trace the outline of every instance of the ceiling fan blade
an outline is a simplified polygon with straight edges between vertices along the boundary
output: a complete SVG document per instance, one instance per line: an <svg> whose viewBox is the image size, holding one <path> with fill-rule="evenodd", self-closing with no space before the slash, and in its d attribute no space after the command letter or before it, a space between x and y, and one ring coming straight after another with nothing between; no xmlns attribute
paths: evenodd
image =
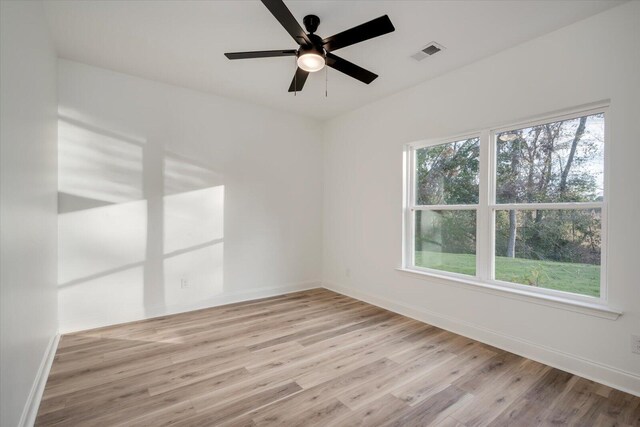
<svg viewBox="0 0 640 427"><path fill-rule="evenodd" d="M295 56L297 51L295 50L270 50L268 51L259 51L237 52L227 53L223 54L230 60L242 59L261 58L272 57Z"/></svg>
<svg viewBox="0 0 640 427"><path fill-rule="evenodd" d="M378 77L378 75L369 71L331 53L327 53L326 58L326 65L339 71L364 83L369 84Z"/></svg>
<svg viewBox="0 0 640 427"><path fill-rule="evenodd" d="M307 78L310 72L305 71L300 68L297 68L296 72L288 90L290 92L294 92L301 91L303 88Z"/></svg>
<svg viewBox="0 0 640 427"><path fill-rule="evenodd" d="M311 42L307 35L298 22L287 7L282 0L262 0L262 2L272 14L295 40L300 45L307 44L311 44Z"/></svg>
<svg viewBox="0 0 640 427"><path fill-rule="evenodd" d="M395 29L388 16L385 15L347 30L332 36L328 37L323 40L324 48L328 52L349 46L366 40L380 36L394 31Z"/></svg>

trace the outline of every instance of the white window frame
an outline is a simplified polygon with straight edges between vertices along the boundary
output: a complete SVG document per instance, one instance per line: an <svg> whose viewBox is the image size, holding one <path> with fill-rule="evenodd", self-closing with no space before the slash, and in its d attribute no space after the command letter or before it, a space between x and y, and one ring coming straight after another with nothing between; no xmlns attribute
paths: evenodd
<svg viewBox="0 0 640 427"><path fill-rule="evenodd" d="M609 104L605 102L546 115L532 119L439 139L418 141L406 144L404 154L403 236L402 266L400 270L417 273L438 279L451 280L460 283L476 285L494 290L501 290L527 296L540 297L547 300L565 302L594 307L602 307L614 314L611 318L616 318L621 313L608 309L607 254L607 215L609 194L609 165L611 141L610 135ZM604 149L603 202L560 203L523 203L501 204L496 203L496 135L502 132L587 116L602 113L604 117ZM568 209L588 209L595 208L601 210L601 252L600 275L600 295L596 297L502 281L495 279L495 214L496 210ZM479 194L478 204L470 205L435 205L423 206L415 205L415 153L417 149L469 139L477 137L480 141L479 170ZM474 276L415 266L415 246L414 215L417 210L464 210L471 209L476 211L476 275Z"/></svg>

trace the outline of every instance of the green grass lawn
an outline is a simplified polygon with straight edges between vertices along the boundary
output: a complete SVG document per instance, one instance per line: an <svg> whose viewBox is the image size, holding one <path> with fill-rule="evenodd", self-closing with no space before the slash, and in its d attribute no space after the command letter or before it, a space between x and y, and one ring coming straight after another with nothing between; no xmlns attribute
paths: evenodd
<svg viewBox="0 0 640 427"><path fill-rule="evenodd" d="M496 257L495 276L499 280L592 296L599 297L600 265L580 264L501 257ZM415 262L416 266L470 275L475 275L475 255L464 254L434 253L423 251L417 251L415 255Z"/></svg>

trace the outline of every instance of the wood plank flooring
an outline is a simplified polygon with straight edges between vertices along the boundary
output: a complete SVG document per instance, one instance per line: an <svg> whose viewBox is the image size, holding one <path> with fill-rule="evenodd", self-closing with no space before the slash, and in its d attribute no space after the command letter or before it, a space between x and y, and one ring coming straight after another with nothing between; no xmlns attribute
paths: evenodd
<svg viewBox="0 0 640 427"><path fill-rule="evenodd" d="M446 331L320 288L308 291L65 335L61 338L35 425L92 426L274 426L428 426L451 427L487 425L496 426L563 425L640 426L640 398Z"/></svg>

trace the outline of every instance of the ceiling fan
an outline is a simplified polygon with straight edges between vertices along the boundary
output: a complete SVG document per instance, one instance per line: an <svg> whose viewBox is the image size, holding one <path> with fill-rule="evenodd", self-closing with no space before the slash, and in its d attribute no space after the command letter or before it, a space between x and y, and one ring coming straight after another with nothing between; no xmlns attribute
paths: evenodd
<svg viewBox="0 0 640 427"><path fill-rule="evenodd" d="M376 37L395 31L395 29L387 15L382 16L332 36L323 39L315 33L321 20L316 15L308 15L304 17L303 22L307 32L302 29L282 0L260 0L300 46L298 49L259 51L224 53L229 60L257 58L293 56L297 56L297 69L288 91L292 92L301 91L309 74L321 70L326 65L367 84L374 80L379 76L333 54L333 51Z"/></svg>

